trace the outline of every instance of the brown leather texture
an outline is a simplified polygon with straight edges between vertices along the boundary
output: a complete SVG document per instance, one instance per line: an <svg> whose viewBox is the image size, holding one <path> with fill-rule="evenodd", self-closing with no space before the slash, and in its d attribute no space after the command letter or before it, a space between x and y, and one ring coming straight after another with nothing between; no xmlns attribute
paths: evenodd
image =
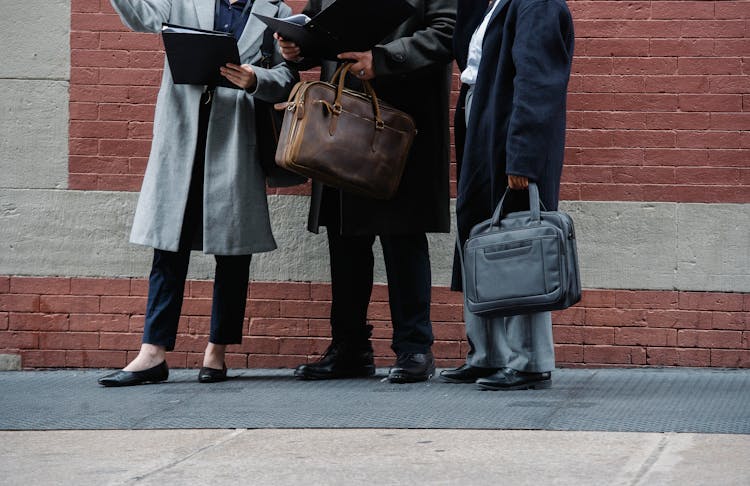
<svg viewBox="0 0 750 486"><path fill-rule="evenodd" d="M379 101L372 88L366 85L369 94L343 88L342 84L346 73L345 67L342 75L338 76L338 84L316 81L299 83L292 92L286 108L276 155L276 164L298 174L309 177L330 186L363 196L378 199L389 199L394 195L400 182L407 156L416 132L415 124L411 116Z"/></svg>

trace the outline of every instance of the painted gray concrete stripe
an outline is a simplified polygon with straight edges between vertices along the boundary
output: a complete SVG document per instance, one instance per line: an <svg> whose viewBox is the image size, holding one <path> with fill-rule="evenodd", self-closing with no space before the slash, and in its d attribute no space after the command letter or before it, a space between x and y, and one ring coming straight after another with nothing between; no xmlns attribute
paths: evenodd
<svg viewBox="0 0 750 486"><path fill-rule="evenodd" d="M698 204L607 202L566 202L561 206L573 216L577 228L583 286L588 288L744 292L750 291L750 204ZM128 234L137 194L119 192L0 189L0 274L11 275L121 277L146 277L151 260L151 250L128 244ZM269 196L273 225L279 249L256 257L252 267L252 279L260 281L329 281L326 235L314 235L305 231L308 199L303 196ZM434 286L449 285L454 240L452 235L430 235ZM213 258L196 253L191 266L190 278L209 279L213 276ZM386 280L379 249L377 249L376 278L379 283Z"/></svg>
<svg viewBox="0 0 750 486"><path fill-rule="evenodd" d="M0 31L2 38L0 45L0 78L11 79L69 79L70 63L70 46L71 2L67 0L48 0L44 2L44 8L35 10L32 16L26 6L18 2L2 0L0 7L2 14L0 18Z"/></svg>
<svg viewBox="0 0 750 486"><path fill-rule="evenodd" d="M25 188L67 188L68 168L68 95L69 85L68 81L1 79L0 87L0 114L0 187Z"/></svg>
<svg viewBox="0 0 750 486"><path fill-rule="evenodd" d="M0 150L0 187L27 188L67 188L68 144L68 114L70 66L70 2L65 0L45 1L43 9L37 9L30 21L29 10L14 2L4 1L0 18L0 30L2 37L0 44L0 94Z"/></svg>

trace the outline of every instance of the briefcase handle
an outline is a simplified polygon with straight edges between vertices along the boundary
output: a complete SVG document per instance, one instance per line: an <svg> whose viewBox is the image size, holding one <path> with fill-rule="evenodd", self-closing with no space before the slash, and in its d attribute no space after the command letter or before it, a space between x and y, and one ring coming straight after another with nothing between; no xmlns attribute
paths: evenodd
<svg viewBox="0 0 750 486"><path fill-rule="evenodd" d="M337 84L337 94L332 108L334 116L339 116L342 111L343 107L341 103L345 82L346 75L354 63L342 63L336 70L331 78L330 84ZM379 102L374 89L367 80L361 80L365 89L365 93L369 95L371 99L374 113L375 125L376 130L380 130L384 129L384 123L381 117Z"/></svg>
<svg viewBox="0 0 750 486"><path fill-rule="evenodd" d="M543 203L540 200L538 187L536 183L529 181L528 187L529 199L529 204L531 220L539 222L541 218L540 207L545 210ZM508 187L497 206L492 218L492 226L499 226L503 215L503 204L511 189Z"/></svg>

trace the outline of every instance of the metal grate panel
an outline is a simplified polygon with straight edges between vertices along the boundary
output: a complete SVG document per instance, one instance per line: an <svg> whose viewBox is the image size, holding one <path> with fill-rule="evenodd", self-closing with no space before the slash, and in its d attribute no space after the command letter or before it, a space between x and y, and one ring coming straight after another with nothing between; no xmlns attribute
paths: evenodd
<svg viewBox="0 0 750 486"><path fill-rule="evenodd" d="M552 389L508 392L479 391L474 385L445 384L436 379L425 383L395 385L383 380L387 370L379 370L375 378L328 381L297 381L291 375L291 370L230 370L231 381L214 384L198 384L196 370L172 370L169 383L123 388L102 388L95 381L105 370L67 370L0 373L0 430L94 429L255 428L368 428L501 429L656 432L676 432L750 434L750 370L700 369L640 369L558 370L553 373Z"/></svg>

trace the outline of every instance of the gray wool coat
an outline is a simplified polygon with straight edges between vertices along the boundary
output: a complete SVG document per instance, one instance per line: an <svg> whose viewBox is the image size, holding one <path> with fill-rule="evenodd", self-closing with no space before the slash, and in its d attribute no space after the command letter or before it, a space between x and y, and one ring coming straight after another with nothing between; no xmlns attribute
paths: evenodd
<svg viewBox="0 0 750 486"><path fill-rule="evenodd" d="M208 254L239 255L269 251L276 248L270 224L264 174L257 158L254 111L254 97L269 102L284 101L299 76L287 67L280 56L273 61L274 68L253 67L257 77L257 89L251 93L244 90L218 87L214 93L206 143L203 204L203 251ZM177 251L188 194L197 138L199 105L204 87L195 85L174 85L166 59L164 72L156 105L152 146L131 232L131 242L168 251ZM211 0L110 0L126 26L135 31L159 33L163 22L212 30L214 25L215 2ZM238 42L241 63L248 64L258 63L265 25L252 14ZM291 9L278 0L255 0L250 12L271 16L285 17L291 14Z"/></svg>

